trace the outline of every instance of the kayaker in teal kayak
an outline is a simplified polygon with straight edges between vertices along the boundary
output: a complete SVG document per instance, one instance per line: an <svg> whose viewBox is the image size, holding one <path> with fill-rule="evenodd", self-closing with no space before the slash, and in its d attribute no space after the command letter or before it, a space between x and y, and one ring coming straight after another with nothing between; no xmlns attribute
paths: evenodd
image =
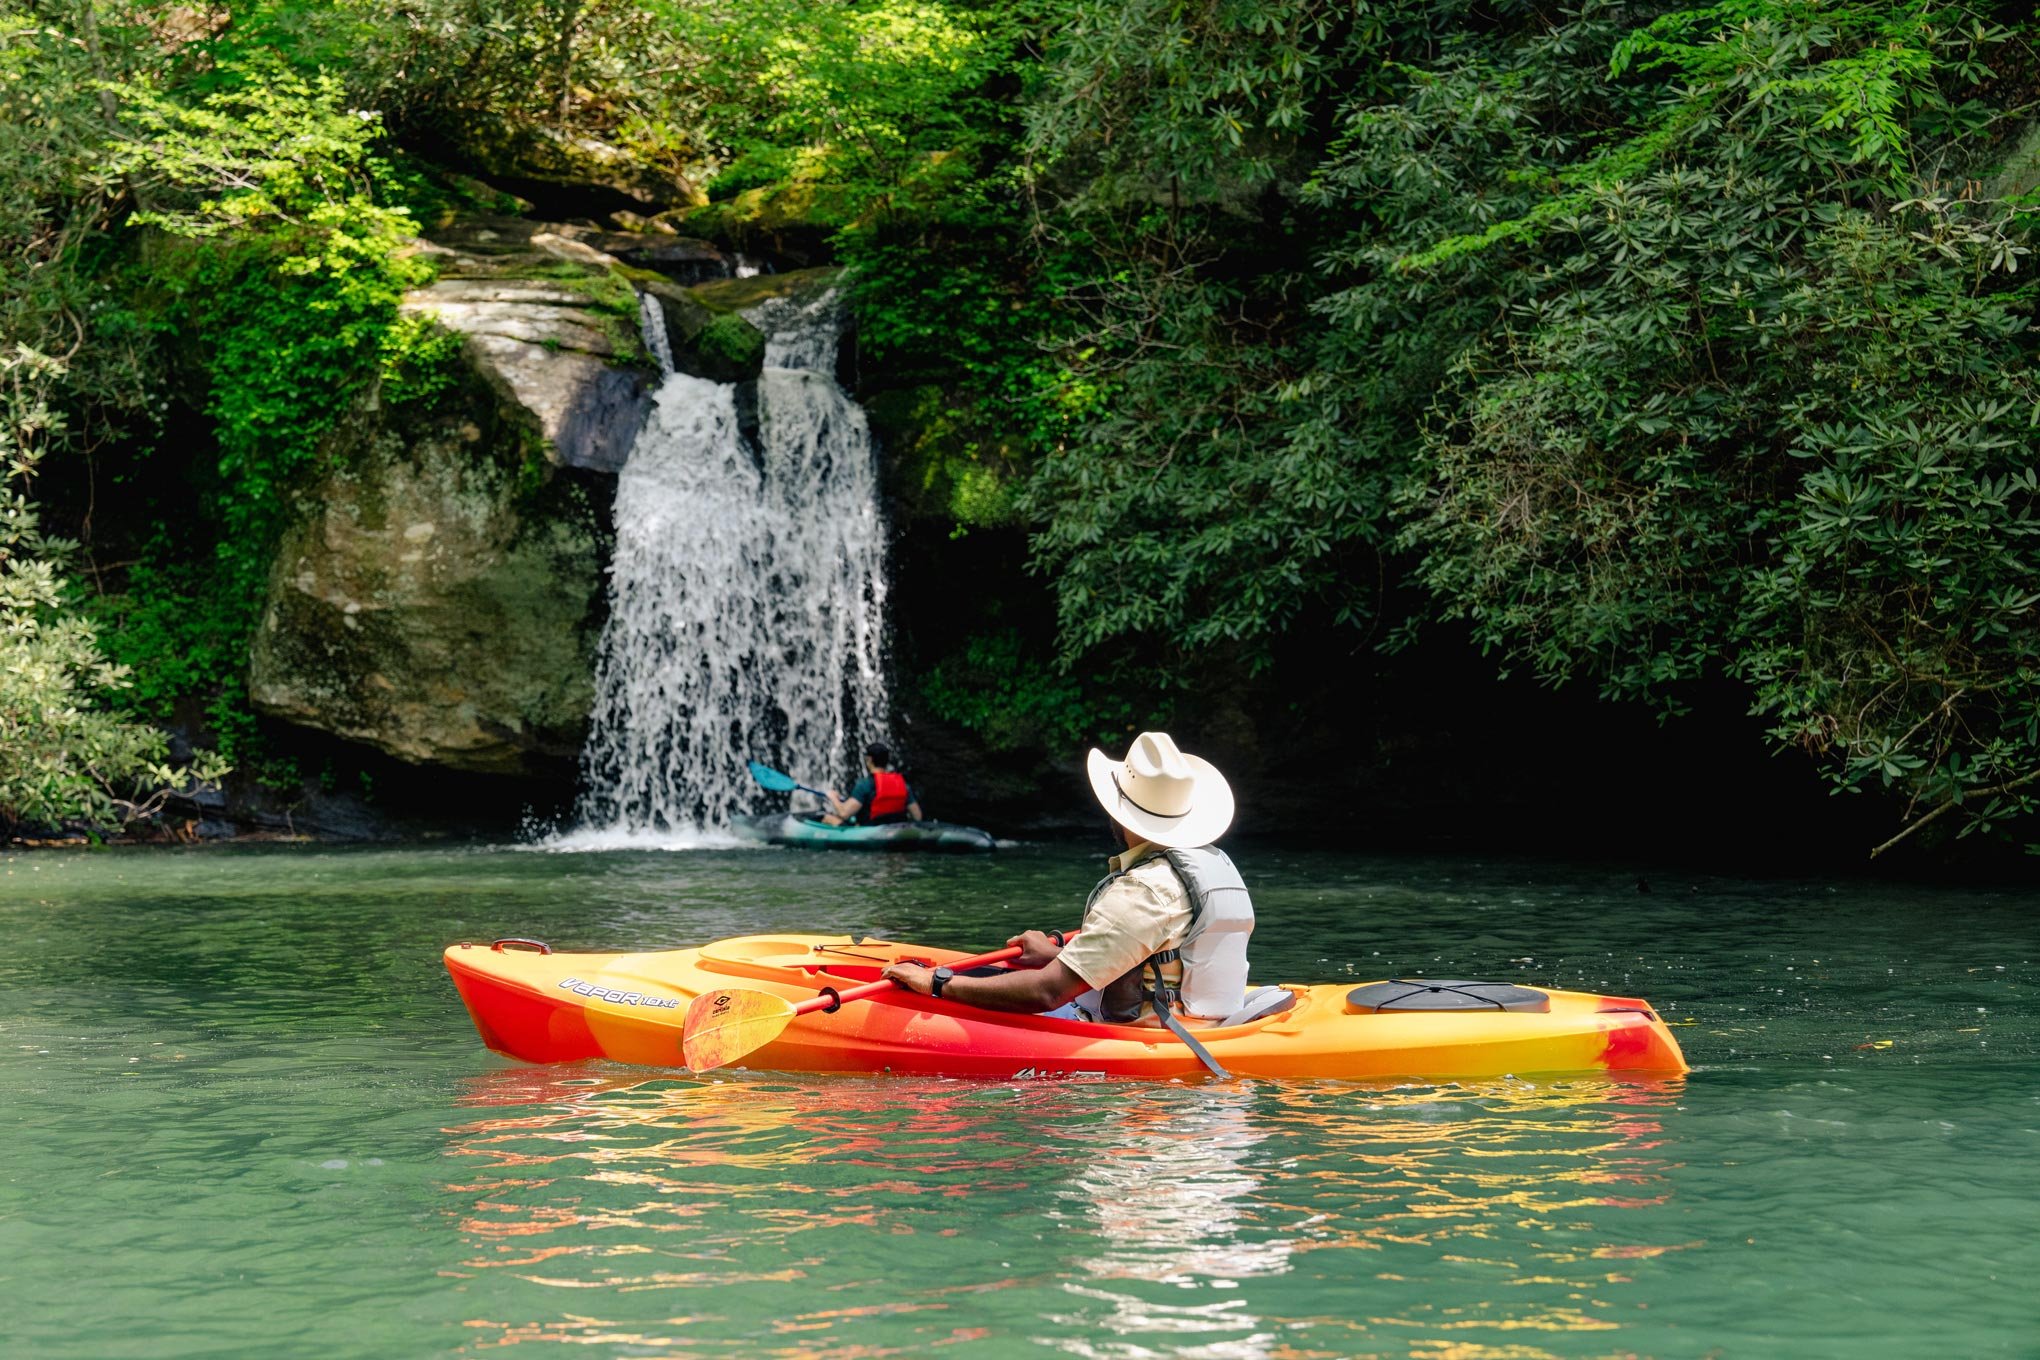
<svg viewBox="0 0 2040 1360"><path fill-rule="evenodd" d="M1087 901L1081 934L1064 944L1059 932L1028 931L1008 941L1024 950L1015 967L979 976L905 963L891 964L884 975L916 992L1001 1011L1067 1014L1068 1018L1162 1023L1187 1038L1181 1019L1239 1023L1247 1002L1247 943L1253 924L1252 900L1228 857L1211 844L1231 824L1235 799L1225 779L1208 761L1181 752L1166 733L1152 732L1139 736L1122 762L1093 749L1088 756L1089 781L1124 847Z"/></svg>
<svg viewBox="0 0 2040 1360"><path fill-rule="evenodd" d="M917 796L901 775L894 770L890 748L882 743L873 743L865 749L866 775L853 788L847 800L833 788L826 790L831 810L820 819L831 826L850 824L872 825L925 820Z"/></svg>

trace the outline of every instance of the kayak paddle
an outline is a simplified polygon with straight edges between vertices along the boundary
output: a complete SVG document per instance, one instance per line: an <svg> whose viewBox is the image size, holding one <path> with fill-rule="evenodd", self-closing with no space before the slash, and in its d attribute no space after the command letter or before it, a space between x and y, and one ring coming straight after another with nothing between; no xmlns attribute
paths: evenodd
<svg viewBox="0 0 2040 1360"><path fill-rule="evenodd" d="M828 801L828 795L824 791L799 782L788 775L751 759L747 764L749 772L755 781L764 789L775 792L788 793L798 790L811 793Z"/></svg>
<svg viewBox="0 0 2040 1360"><path fill-rule="evenodd" d="M882 979L843 991L828 987L814 997L796 1004L769 992L737 988L705 992L690 1004L684 1020L682 1049L687 1069L700 1073L728 1064L773 1041L796 1017L818 1011L832 1012L843 1005L877 996L901 985L891 980ZM959 971L1013 959L1022 953L1020 946L1011 946L997 951L940 965ZM1077 932L1067 932L1063 939L1073 939Z"/></svg>

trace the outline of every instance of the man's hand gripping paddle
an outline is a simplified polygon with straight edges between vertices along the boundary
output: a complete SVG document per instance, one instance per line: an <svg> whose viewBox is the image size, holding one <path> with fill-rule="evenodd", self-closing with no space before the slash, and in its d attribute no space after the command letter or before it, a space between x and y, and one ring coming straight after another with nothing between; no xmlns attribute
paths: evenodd
<svg viewBox="0 0 2040 1360"><path fill-rule="evenodd" d="M767 992L736 988L704 992L689 1005L684 1021L682 1049L687 1069L700 1073L731 1063L773 1041L797 1017L819 1011L832 1011L845 1005L875 997L902 985L891 980L883 979L846 990L828 989L798 1004ZM941 965L959 972L1020 957L1020 946L1011 947ZM1068 932L1064 939L1074 938L1077 932Z"/></svg>

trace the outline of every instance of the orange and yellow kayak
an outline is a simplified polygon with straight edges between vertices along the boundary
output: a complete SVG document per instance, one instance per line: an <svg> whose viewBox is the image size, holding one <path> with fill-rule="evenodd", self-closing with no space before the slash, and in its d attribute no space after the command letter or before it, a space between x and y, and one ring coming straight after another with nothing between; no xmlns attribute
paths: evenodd
<svg viewBox="0 0 2040 1360"><path fill-rule="evenodd" d="M885 965L900 958L938 964L965 957L960 952L898 942L787 934L733 938L690 949L632 953L556 953L531 940L455 945L445 951L445 963L488 1048L538 1064L598 1059L680 1068L683 1019L695 996L739 987L770 992L794 1002L875 980ZM1469 1078L1564 1072L1683 1073L1688 1065L1665 1024L1644 1000L1533 988L1505 988L1511 1008L1402 1009L1424 1003L1420 984L1292 986L1281 1010L1241 1024L1200 1029L1195 1036L1235 1075L1277 1078ZM804 1015L737 1065L768 1070L948 1075L1004 1079L1043 1077L1186 1078L1204 1071L1188 1047L1164 1029L992 1012L899 990L835 1010Z"/></svg>

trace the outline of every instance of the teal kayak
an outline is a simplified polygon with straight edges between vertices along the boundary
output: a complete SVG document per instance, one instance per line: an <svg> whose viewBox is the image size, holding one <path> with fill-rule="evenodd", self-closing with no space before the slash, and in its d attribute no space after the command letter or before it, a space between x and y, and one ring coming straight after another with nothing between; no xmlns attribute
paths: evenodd
<svg viewBox="0 0 2040 1360"><path fill-rule="evenodd" d="M997 847L995 837L978 828L930 820L869 825L834 826L789 814L737 816L732 822L732 831L744 838L776 845L829 848L959 851L988 851Z"/></svg>

